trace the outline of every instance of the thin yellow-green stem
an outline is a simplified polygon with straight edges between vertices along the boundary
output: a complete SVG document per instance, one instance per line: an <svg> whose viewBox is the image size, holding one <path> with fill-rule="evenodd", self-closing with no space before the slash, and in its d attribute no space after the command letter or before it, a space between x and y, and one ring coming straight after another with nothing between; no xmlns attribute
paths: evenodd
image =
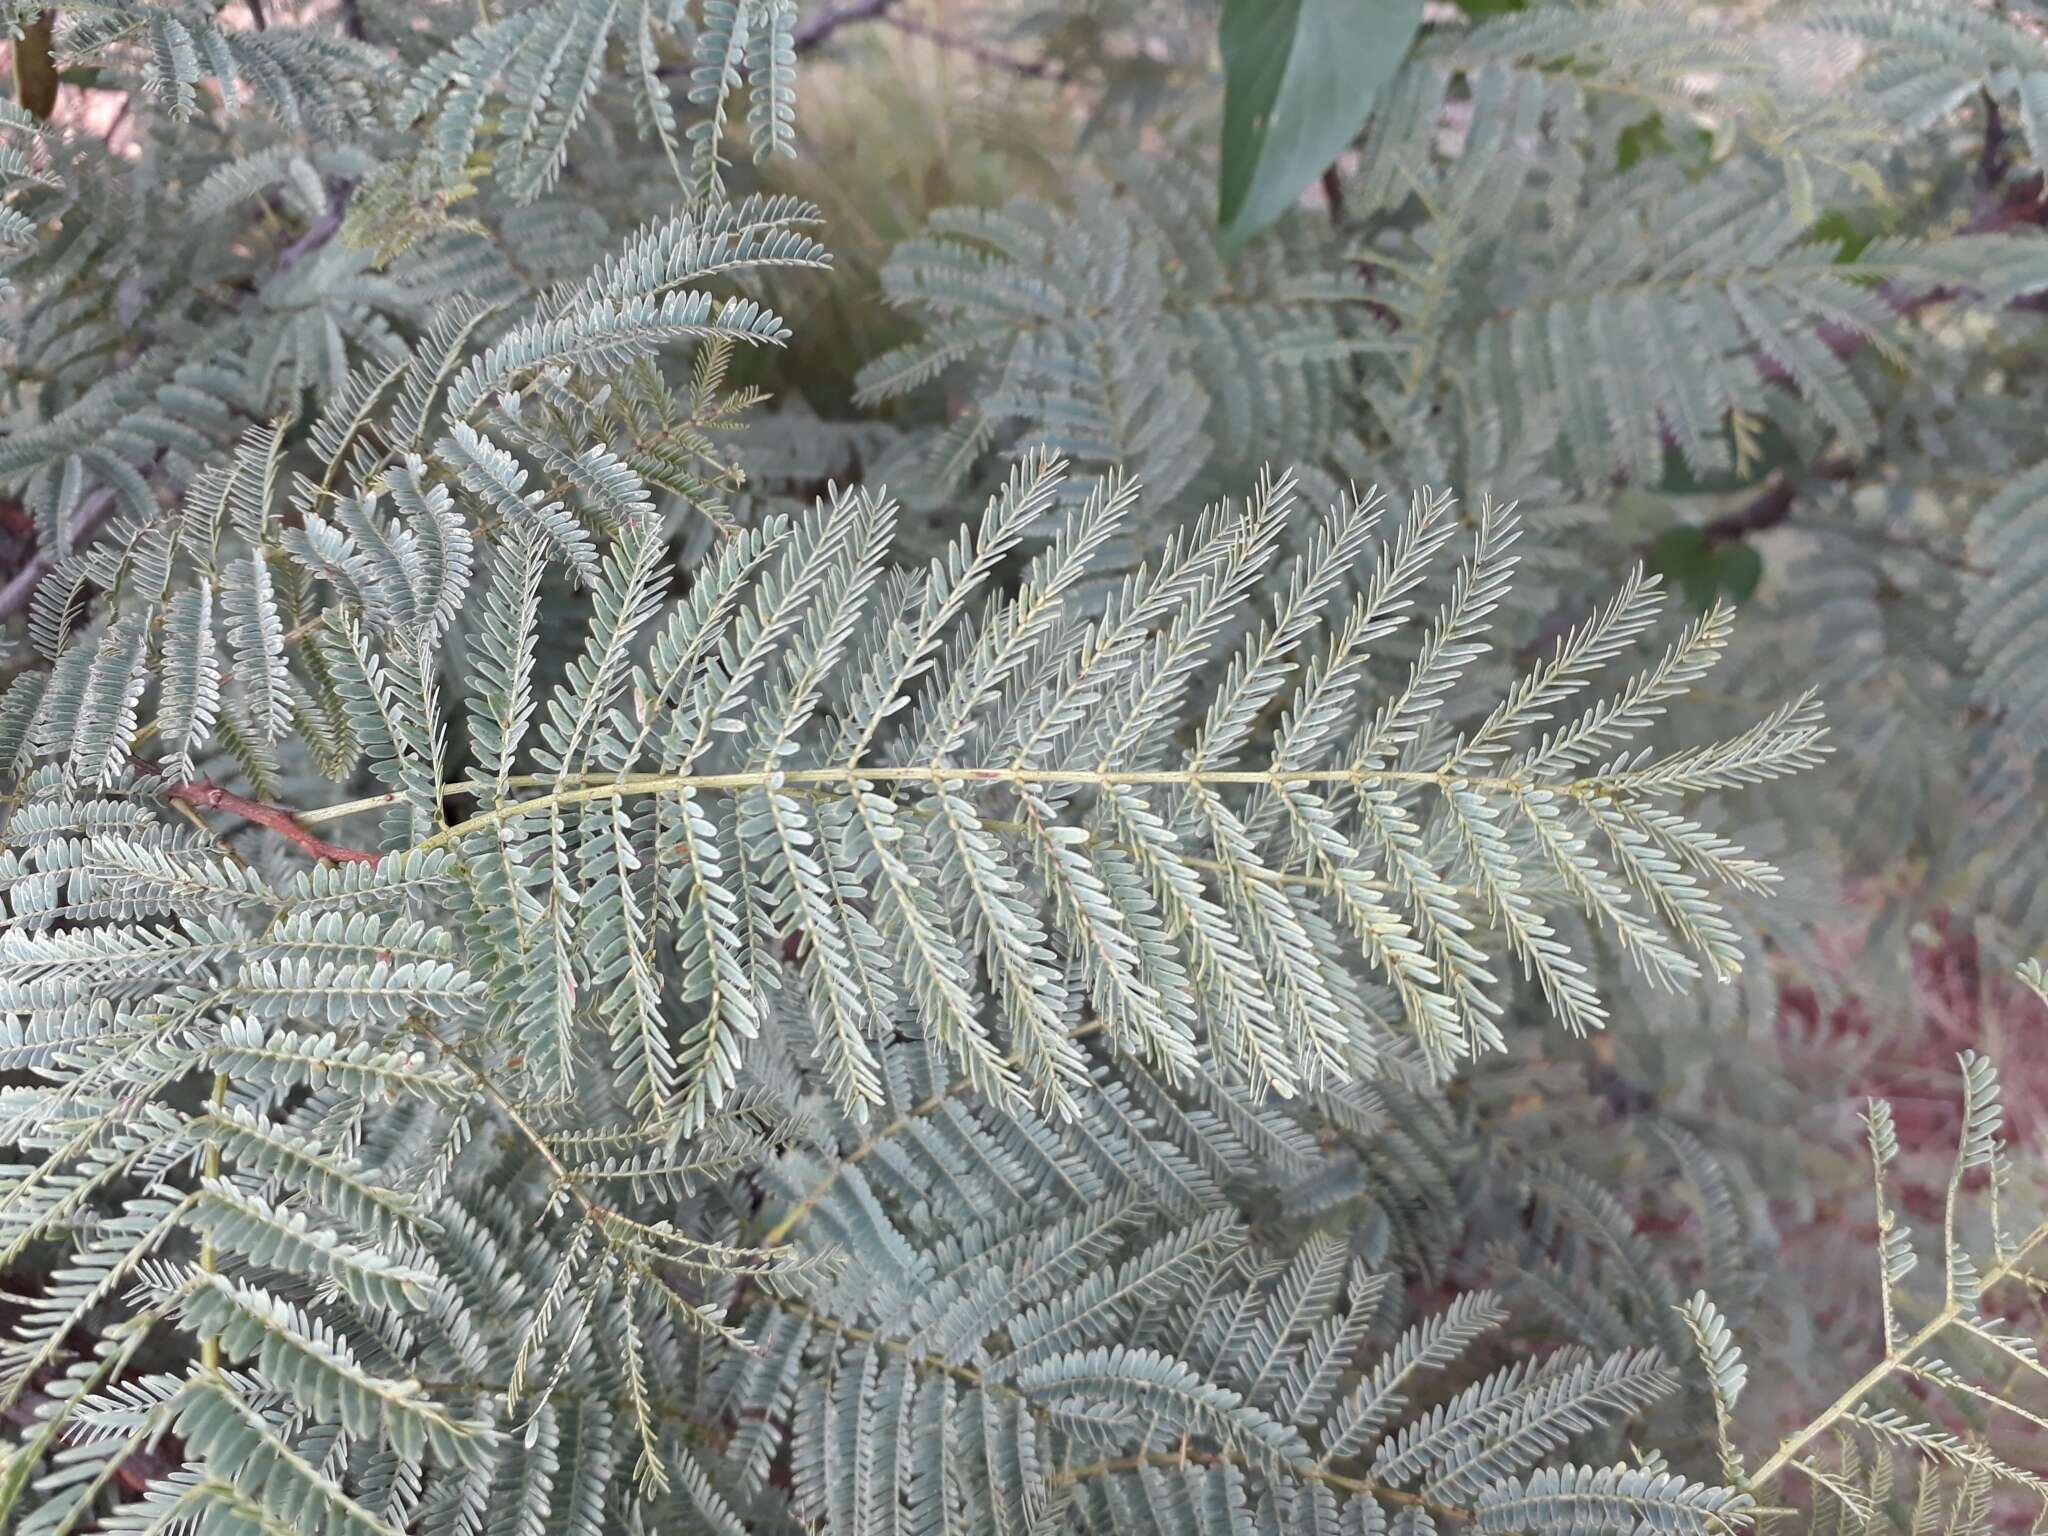
<svg viewBox="0 0 2048 1536"><path fill-rule="evenodd" d="M1100 1461L1054 1474L1050 1479L1052 1486L1068 1486L1115 1473L1158 1467L1233 1465L1252 1469L1263 1464L1230 1452L1194 1452L1178 1450L1143 1453ZM1366 1494L1386 1503L1423 1509L1434 1515L1470 1522L1477 1516L1469 1507L1439 1503L1421 1495L1363 1478L1357 1478L1317 1468L1290 1465L1290 1469L1305 1480L1320 1483L1345 1492Z"/></svg>
<svg viewBox="0 0 2048 1536"><path fill-rule="evenodd" d="M403 797L395 790L294 814L302 826L311 827L386 808L400 802ZM1333 883L1328 878L1314 875L1240 868L1235 871L1255 880L1308 889L1329 889ZM1028 830L1022 822L986 818L981 824L985 830L998 833L1022 833ZM510 788L544 787L558 781L543 775L519 775L505 781ZM1225 873L1225 866L1218 861L1185 855L1182 861L1192 868L1217 873ZM663 776L649 774L624 775L613 781L631 788ZM1367 879L1364 887L1387 894L1398 889L1390 882ZM1474 895L1472 887L1452 887L1456 894ZM467 822L451 830L451 834L459 834ZM906 807L915 814L919 807ZM815 789L804 792L821 793Z"/></svg>
<svg viewBox="0 0 2048 1536"><path fill-rule="evenodd" d="M1954 1375L1938 1373L1908 1363L1900 1367L1909 1374L1938 1388L1961 1393L1974 1398L1993 1408L2016 1416L2042 1429L2048 1429L2048 1419L1994 1392Z"/></svg>
<svg viewBox="0 0 2048 1536"><path fill-rule="evenodd" d="M1889 1262L1886 1244L1896 1221L1886 1203L1883 1164L1878 1160L1873 1146L1872 1165L1878 1224L1878 1262L1882 1311L1883 1346L1888 1353L1893 1346L1896 1327Z"/></svg>
<svg viewBox="0 0 2048 1536"><path fill-rule="evenodd" d="M988 1380L979 1370L919 1351L901 1341L828 1315L792 1298L764 1295L763 1301L839 1337L897 1354L916 1366L951 1377L967 1386L1019 1400L1033 1413L1044 1412L1035 1401L1014 1386ZM1052 1475L1053 1486L1065 1486L1125 1471L1180 1465L1228 1465L1251 1469L1261 1469L1269 1464L1226 1450L1197 1452L1185 1450L1134 1455L1101 1461ZM1289 1472L1307 1482L1320 1483L1346 1492L1365 1493L1389 1503L1417 1507L1444 1518L1470 1522L1477 1517L1468 1507L1440 1503L1406 1490L1332 1471L1324 1466L1285 1462Z"/></svg>
<svg viewBox="0 0 2048 1536"><path fill-rule="evenodd" d="M794 1229L837 1183L844 1171L864 1161L885 1143L900 1134L917 1120L938 1110L950 1098L972 1087L970 1080L963 1078L936 1092L879 1130L834 1165L826 1177L799 1199L762 1238L763 1247L773 1247L785 1241ZM1100 1032L1104 1026L1098 1021L1080 1028L1065 1036L1070 1041L1076 1041ZM1014 1054L1003 1061L1007 1068L1022 1065L1022 1056Z"/></svg>
<svg viewBox="0 0 2048 1536"><path fill-rule="evenodd" d="M396 792L388 792L333 805L299 812L298 817L301 824L310 826L343 819L398 804L403 797Z"/></svg>
<svg viewBox="0 0 2048 1536"><path fill-rule="evenodd" d="M505 1121L531 1146L607 1248L611 1250L623 1269L653 1281L663 1302L681 1311L695 1322L728 1333L677 1292L667 1279L639 1253L619 1242L617 1234L624 1228L656 1239L673 1236L641 1223L592 1198L541 1134L530 1123L484 1068L459 1048L439 1039L423 1029L446 1056L462 1067ZM775 1256L771 1249L755 1250L770 1262ZM694 1267L695 1262L671 1256L672 1261Z"/></svg>
<svg viewBox="0 0 2048 1536"><path fill-rule="evenodd" d="M416 851L432 850L503 822L570 805L644 794L854 785L863 783L982 784L1106 789L1116 787L1261 787L1277 789L1287 785L1394 783L1465 787L1519 793L1586 794L1596 780L1537 786L1507 777L1453 776L1435 772L1368 769L1202 771L1093 771L1072 769L968 768L930 765L890 768L852 767L719 774L619 775L500 806L448 828L417 845ZM354 807L331 810L335 816Z"/></svg>
<svg viewBox="0 0 2048 1536"><path fill-rule="evenodd" d="M217 1119L225 1106L230 1084L228 1073L216 1072L209 1103ZM201 1363L208 1372L218 1371L220 1363L220 1347L217 1335L208 1335L201 1341ZM204 1155L204 1176L209 1179L219 1179L221 1172L220 1144L210 1137ZM201 1270L209 1274L216 1272L218 1260L215 1243L210 1234L202 1238L199 1261Z"/></svg>
<svg viewBox="0 0 2048 1536"><path fill-rule="evenodd" d="M1751 1487L1761 1489L1793 1463L1806 1446L1848 1414L1891 1375L1905 1367L1923 1348L1963 1316L1964 1301L1951 1296L1937 1314L1895 1351L1887 1340L1887 1356L1853 1383L1811 1423L1782 1442L1776 1452L1758 1468L1751 1480ZM2030 1252L2048 1239L2048 1220L2043 1220L2008 1257L1981 1277L1975 1293L1980 1296L2015 1273Z"/></svg>
<svg viewBox="0 0 2048 1536"><path fill-rule="evenodd" d="M540 1134L533 1128L487 1072L463 1051L434 1037L441 1051L465 1070L492 1105L539 1155L558 1183L580 1207L586 1217L601 1234L605 1228L605 1220L613 1212L592 1199L577 1186L570 1171Z"/></svg>
<svg viewBox="0 0 2048 1536"><path fill-rule="evenodd" d="M1985 1327L1979 1321L1964 1319L1961 1324L1967 1332L2006 1355L2013 1362L2015 1377L2029 1373L2048 1382L2048 1367L2035 1357L2021 1352L2013 1341Z"/></svg>

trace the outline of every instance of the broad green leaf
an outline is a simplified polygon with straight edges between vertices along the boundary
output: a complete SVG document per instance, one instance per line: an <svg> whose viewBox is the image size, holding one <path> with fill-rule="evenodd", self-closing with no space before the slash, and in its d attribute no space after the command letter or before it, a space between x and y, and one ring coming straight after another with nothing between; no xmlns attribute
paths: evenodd
<svg viewBox="0 0 2048 1536"><path fill-rule="evenodd" d="M1681 526L1670 529L1655 541L1645 562L1649 570L1663 578L1667 584L1678 588L1690 608L1701 609L1710 606L1715 588L1714 553L1705 534L1696 527Z"/></svg>
<svg viewBox="0 0 2048 1536"><path fill-rule="evenodd" d="M1736 603L1746 602L1753 594L1760 582L1763 570L1761 555L1753 545L1739 541L1724 546L1719 550L1715 566L1715 579L1717 587Z"/></svg>
<svg viewBox="0 0 2048 1536"><path fill-rule="evenodd" d="M1762 575L1762 557L1753 545L1740 540L1713 541L1699 527L1679 526L1669 529L1652 544L1645 565L1679 590L1689 608L1707 609L1721 593L1740 604L1754 594Z"/></svg>
<svg viewBox="0 0 2048 1536"><path fill-rule="evenodd" d="M1421 17L1421 0L1228 0L1220 30L1226 84L1218 222L1239 241L1275 221L1358 133L1415 36Z"/></svg>

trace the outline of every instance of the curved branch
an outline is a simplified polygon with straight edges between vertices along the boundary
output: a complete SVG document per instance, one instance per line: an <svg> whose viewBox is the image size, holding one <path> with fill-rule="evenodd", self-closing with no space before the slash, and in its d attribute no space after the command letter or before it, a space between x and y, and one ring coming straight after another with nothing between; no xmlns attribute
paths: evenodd
<svg viewBox="0 0 2048 1536"><path fill-rule="evenodd" d="M854 0L854 2L823 13L797 27L791 40L796 51L804 52L818 47L840 28L853 23L879 18L892 8L897 0Z"/></svg>
<svg viewBox="0 0 2048 1536"><path fill-rule="evenodd" d="M970 37L900 15L882 17L896 30L931 42L940 47L958 52L983 64L1025 78L1041 78L1058 82L1066 77L1056 60L1048 58L1027 58L1005 53L985 45Z"/></svg>
<svg viewBox="0 0 2048 1536"><path fill-rule="evenodd" d="M169 799L202 809L228 813L269 829L317 859L343 864L379 864L382 855L329 842L306 830L286 808L250 799L202 778L183 780L164 779L158 791ZM136 772L163 780L162 768L137 757L132 760Z"/></svg>

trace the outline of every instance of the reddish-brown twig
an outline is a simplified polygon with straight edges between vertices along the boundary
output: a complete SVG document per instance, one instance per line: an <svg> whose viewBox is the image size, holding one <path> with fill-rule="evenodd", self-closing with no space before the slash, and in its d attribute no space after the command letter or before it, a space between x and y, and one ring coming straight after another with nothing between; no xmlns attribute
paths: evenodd
<svg viewBox="0 0 2048 1536"><path fill-rule="evenodd" d="M225 812L269 829L317 859L343 864L377 864L381 856L377 853L327 842L299 824L291 810L251 799L217 785L204 778L184 780L164 778L160 766L136 757L133 761L136 772L163 779L158 791L170 800L180 801L199 809Z"/></svg>

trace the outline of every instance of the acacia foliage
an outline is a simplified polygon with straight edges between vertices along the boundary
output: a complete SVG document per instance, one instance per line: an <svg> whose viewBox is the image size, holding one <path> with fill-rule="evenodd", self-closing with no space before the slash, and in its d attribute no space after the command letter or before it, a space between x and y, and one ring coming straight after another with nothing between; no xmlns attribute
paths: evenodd
<svg viewBox="0 0 2048 1536"><path fill-rule="evenodd" d="M1970 1054L1933 1299L1904 1291L1917 1249L1889 1202L1890 1114L1870 1106L1887 1332L1880 1362L1839 1403L1752 1465L1742 1452L1741 1214L1712 1152L1672 1127L1666 1141L1702 1204L1704 1290L1571 1158L1487 1124L1474 1063L1608 1026L1636 984L1689 997L1756 966L1752 915L1781 876L1724 824L1728 807L1823 766L1827 729L1802 688L1725 727L1698 697L1735 641L1725 603L1662 623L1663 582L1636 566L1578 617L1534 626L1520 587L1561 583L1505 499L1337 488L1324 435L1364 376L1355 270L1298 273L1299 220L1234 274L1214 247L1172 245L1100 187L1077 225L1023 209L966 216L900 255L891 290L951 327L878 364L878 395L963 368L994 394L945 427L901 426L906 502L864 479L799 496L728 437L763 405L747 364L794 341L772 289L831 266L813 205L740 185L734 149L792 150L795 57L842 24L774 0L343 9L244 29L209 11L118 1L61 8L57 55L129 90L143 153L12 113L13 404L0 459L38 538L9 595L26 617L0 709L8 814L1 840L1 1245L23 1309L0 1356L12 1432L0 1506L19 1529L425 1531L1104 1529L1727 1532L1808 1477L1829 1530L1879 1522L1900 1446L1926 1467L1921 1518L1982 1529L1993 1483L2039 1494L2028 1466L1901 1405L1906 1383L2004 1404L1973 1351L2033 1359L1978 1300L2038 1282L1990 1062ZM1810 343L1852 295L1762 298L1729 346L1776 348L1820 421L1845 410ZM1250 404L1255 380L1293 391L1307 475L1232 473L1214 445L1255 457L1252 417L1212 434L1211 399ZM2003 299L2029 294L2025 251L1882 254L1832 283L1967 272ZM1548 443L1584 471L1600 424L1644 447L1609 364L1550 376L1611 408ZM1473 1284L1473 1249L1504 1234L1530 1248L1503 1292ZM1556 16L1468 39L1556 62L1557 45L1513 42ZM1451 179L1502 192L1482 135Z"/></svg>

